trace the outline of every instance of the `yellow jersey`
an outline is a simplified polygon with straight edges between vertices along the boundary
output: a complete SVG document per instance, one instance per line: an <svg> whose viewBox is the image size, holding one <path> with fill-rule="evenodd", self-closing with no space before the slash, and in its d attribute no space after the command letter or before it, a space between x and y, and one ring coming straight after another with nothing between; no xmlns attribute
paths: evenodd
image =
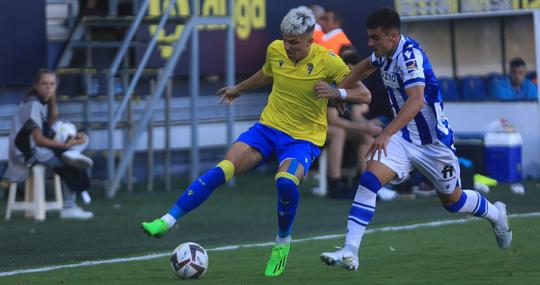
<svg viewBox="0 0 540 285"><path fill-rule="evenodd" d="M321 147L325 142L327 130L327 111L328 99L315 99L314 87L319 81L324 81L330 84L339 84L350 71L348 67L339 56L317 44L312 44L308 56L300 61L296 62L288 58L282 40L277 40L268 45L266 59L262 69L263 75L273 78L273 86L266 105L261 115L260 123L279 130L289 135L295 139L304 140L311 142Z"/></svg>

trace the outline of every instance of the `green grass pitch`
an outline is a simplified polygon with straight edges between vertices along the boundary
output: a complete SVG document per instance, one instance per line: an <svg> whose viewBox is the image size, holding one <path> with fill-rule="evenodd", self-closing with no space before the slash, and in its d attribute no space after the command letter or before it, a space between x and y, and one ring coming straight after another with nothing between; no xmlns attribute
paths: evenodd
<svg viewBox="0 0 540 285"><path fill-rule="evenodd" d="M179 280L171 271L167 257L148 260L55 270L47 272L20 274L0 278L0 284L180 284L188 282L199 284L537 284L540 277L540 250L537 245L540 240L540 216L511 218L514 237L513 247L504 252L497 248L490 226L486 221L474 220L464 223L402 231L371 233L365 236L360 255L360 267L358 272L348 272L338 268L328 268L319 261L319 254L343 243L343 237L325 240L311 240L293 244L285 273L277 278L267 278L262 275L270 250L269 246L209 252L210 262L209 270L201 280L191 281ZM91 208L97 216L94 220L86 222L62 221L54 214L48 216L48 220L41 223L23 219L22 214L15 215L11 221L0 221L0 272L55 265L70 264L91 260L101 260L170 251L180 242L195 241L208 249L233 244L248 244L272 241L276 231L275 194L272 175L255 174L239 178L236 187L219 189L207 203L189 215L165 237L159 240L151 239L142 234L138 227L139 222L162 215L181 192L167 193L163 192L147 193L140 191L133 194L123 193L113 201L97 196ZM304 238L322 235L343 233L350 202L317 198L309 195L309 181L303 187L293 238ZM418 198L414 200L400 200L379 204L371 229L420 223L444 219L459 219L465 216L447 214L435 198ZM528 182L526 195L519 196L509 193L507 184L493 190L487 197L491 201L502 200L507 203L510 213L525 213L538 212L540 208L540 191L535 183ZM6 209L4 201L0 206L0 214Z"/></svg>

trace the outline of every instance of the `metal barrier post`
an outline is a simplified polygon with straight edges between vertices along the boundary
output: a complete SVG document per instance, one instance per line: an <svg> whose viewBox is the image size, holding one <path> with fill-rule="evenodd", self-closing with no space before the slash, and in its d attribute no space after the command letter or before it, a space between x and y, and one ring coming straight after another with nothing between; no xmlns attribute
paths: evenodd
<svg viewBox="0 0 540 285"><path fill-rule="evenodd" d="M173 86L173 79L169 79L167 86L166 92L165 103L165 124L164 128L165 138L164 137L165 142L164 167L165 191L171 191L171 153L170 138L171 140L170 131L171 133L170 127L171 123L170 118L170 114L171 102Z"/></svg>

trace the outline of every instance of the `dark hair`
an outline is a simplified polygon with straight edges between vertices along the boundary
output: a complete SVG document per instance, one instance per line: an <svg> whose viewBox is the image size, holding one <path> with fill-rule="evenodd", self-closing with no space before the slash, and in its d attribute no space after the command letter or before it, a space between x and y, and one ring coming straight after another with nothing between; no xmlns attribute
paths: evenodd
<svg viewBox="0 0 540 285"><path fill-rule="evenodd" d="M527 66L526 65L525 61L521 58L517 57L518 58L513 58L510 62L510 69L515 68L523 66Z"/></svg>
<svg viewBox="0 0 540 285"><path fill-rule="evenodd" d="M395 10L391 8L382 8L370 14L367 20L366 24L367 28L371 29L382 28L383 30L396 29L401 30L401 22L399 14Z"/></svg>
<svg viewBox="0 0 540 285"><path fill-rule="evenodd" d="M334 21L339 23L343 25L344 19L343 15L339 12L333 9L327 9L326 8L325 13L332 13L334 16Z"/></svg>
<svg viewBox="0 0 540 285"><path fill-rule="evenodd" d="M37 92L35 85L38 84L41 79L42 76L46 74L51 74L55 76L56 76L56 74L53 70L46 68L42 68L41 70L40 68L36 74L36 75L32 85L30 88L27 93L28 95L32 94L36 94Z"/></svg>
<svg viewBox="0 0 540 285"><path fill-rule="evenodd" d="M306 29L305 34L308 33L313 33L315 29L315 25L312 25L310 26Z"/></svg>

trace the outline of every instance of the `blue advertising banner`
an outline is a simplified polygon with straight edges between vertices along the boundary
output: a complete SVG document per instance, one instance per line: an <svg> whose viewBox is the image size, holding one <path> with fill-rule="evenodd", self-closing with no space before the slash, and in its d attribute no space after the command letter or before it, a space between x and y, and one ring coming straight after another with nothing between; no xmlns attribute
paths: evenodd
<svg viewBox="0 0 540 285"><path fill-rule="evenodd" d="M236 38L235 45L236 69L238 74L249 74L254 72L262 66L267 45L272 41L281 37L279 25L282 19L289 9L302 5L318 4L326 8L330 8L343 15L344 21L343 29L358 50L361 57L367 57L370 52L367 47L367 37L365 29L365 21L369 13L382 6L393 7L394 1L390 0L371 1L367 0L330 0L308 1L273 0L235 0L235 6L234 17ZM222 74L225 69L225 26L205 26L200 28L200 46L201 74ZM178 39L183 29L183 25L167 26L166 31L159 34L160 45L152 56L150 62L150 66L157 67L163 66L164 62L173 53L171 43ZM200 10L202 15L226 15L226 0L200 0L201 4ZM150 0L149 15L156 16L161 15L170 1ZM189 68L189 47L184 53L176 68L176 74L187 75ZM178 0L172 15L188 16L190 9L190 0ZM139 31L138 36L139 40L148 40L157 30L157 25L149 25ZM144 50L137 50L137 59L141 58Z"/></svg>
<svg viewBox="0 0 540 285"><path fill-rule="evenodd" d="M46 28L45 9L46 1L40 0L0 0L0 33L1 37L0 44L0 86L15 86L30 85L35 74L38 69L47 66L47 49Z"/></svg>

